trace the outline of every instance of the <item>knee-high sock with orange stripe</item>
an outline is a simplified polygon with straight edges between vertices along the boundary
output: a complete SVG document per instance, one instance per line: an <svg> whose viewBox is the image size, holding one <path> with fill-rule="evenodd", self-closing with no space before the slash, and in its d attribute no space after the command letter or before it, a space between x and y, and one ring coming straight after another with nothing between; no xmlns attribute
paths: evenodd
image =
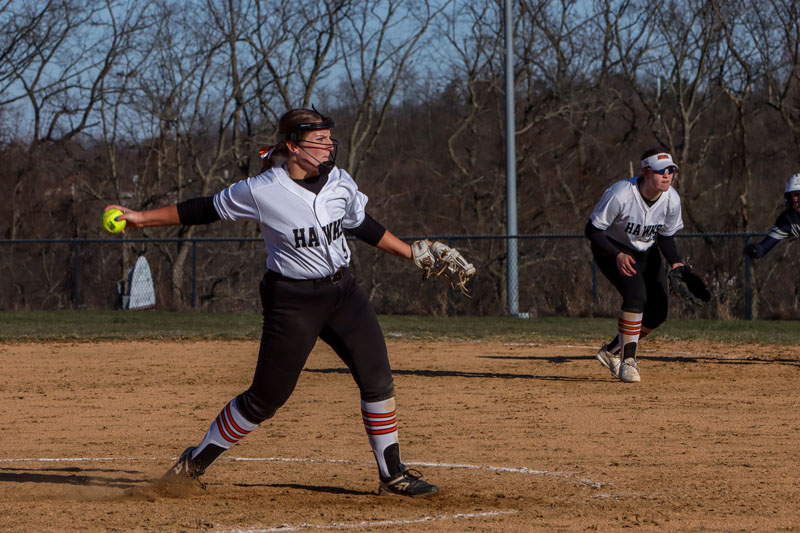
<svg viewBox="0 0 800 533"><path fill-rule="evenodd" d="M618 318L618 332L619 344L622 348L622 355L623 359L635 357L638 343L641 331L643 313L637 313L621 311Z"/></svg>
<svg viewBox="0 0 800 533"><path fill-rule="evenodd" d="M233 398L221 411L212 423L203 440L192 453L191 458L202 471L213 463L222 453L244 437L258 426L246 419L236 407L236 398Z"/></svg>
<svg viewBox="0 0 800 533"><path fill-rule="evenodd" d="M362 416L368 438L378 465L380 474L385 479L392 478L402 471L402 463L400 457L395 402L394 397L380 402L371 402L361 401Z"/></svg>

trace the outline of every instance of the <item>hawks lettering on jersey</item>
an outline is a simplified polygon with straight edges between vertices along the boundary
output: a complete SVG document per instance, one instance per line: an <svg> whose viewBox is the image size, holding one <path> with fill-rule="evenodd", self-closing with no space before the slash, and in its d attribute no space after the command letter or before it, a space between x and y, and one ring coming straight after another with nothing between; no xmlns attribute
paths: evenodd
<svg viewBox="0 0 800 533"><path fill-rule="evenodd" d="M320 242L315 227L297 228L293 229L295 240L295 248L311 247L320 246ZM342 228L343 219L338 220L322 227L322 229L328 243L338 239L343 233L343 226ZM305 238L308 234L308 239Z"/></svg>
<svg viewBox="0 0 800 533"><path fill-rule="evenodd" d="M648 240L653 240L663 224L659 224L646 226L632 222L630 222L626 225L625 232L634 236L640 236Z"/></svg>
<svg viewBox="0 0 800 533"><path fill-rule="evenodd" d="M672 236L683 227L679 194L671 187L650 206L642 197L637 184L638 176L616 182L606 190L590 217L593 225L599 229L604 230L609 238L619 243L639 251L645 251L653 245L658 235Z"/></svg>

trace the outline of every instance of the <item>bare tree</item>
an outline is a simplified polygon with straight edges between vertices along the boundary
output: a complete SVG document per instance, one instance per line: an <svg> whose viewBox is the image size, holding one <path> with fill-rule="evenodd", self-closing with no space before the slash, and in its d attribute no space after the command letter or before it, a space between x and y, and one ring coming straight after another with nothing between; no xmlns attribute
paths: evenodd
<svg viewBox="0 0 800 533"><path fill-rule="evenodd" d="M424 38L434 19L447 8L450 2L446 1L434 6L430 0L383 0L362 2L345 21L337 39L345 73L346 98L352 103L355 116L349 134L347 167L355 176L365 160L371 153L381 133L391 108L404 81L414 76L413 68Z"/></svg>
<svg viewBox="0 0 800 533"><path fill-rule="evenodd" d="M4 19L3 67L0 71L1 94L0 109L5 116L16 116L14 137L27 139L28 154L34 154L41 145L66 142L98 125L97 109L103 98L102 87L118 59L130 50L130 37L139 29L139 15L125 15L122 20L117 19L119 13L125 11L125 3L111 0L8 2L0 10L0 14ZM21 211L18 198L24 188L26 171L23 167L18 174L19 179L11 200L11 236L17 235Z"/></svg>
<svg viewBox="0 0 800 533"><path fill-rule="evenodd" d="M85 148L97 132L107 87L114 84L112 71L133 48L133 38L143 26L149 3L141 2L131 7L130 2L109 0L63 0L57 1L6 2L0 8L3 31L0 46L0 116L6 117L3 126L14 139L15 163L12 172L6 172L15 182L9 197L10 210L9 235L14 239L23 227L27 234L41 237L74 236L81 232L83 190L90 179L78 176L79 169L90 167L84 158ZM44 248L35 270L41 273L39 288L51 299L64 285L62 258ZM34 270L33 266L12 253L19 265ZM31 216L31 205L40 206ZM18 284L22 297L24 284Z"/></svg>
<svg viewBox="0 0 800 533"><path fill-rule="evenodd" d="M681 174L676 186L688 199L684 206L684 213L694 227L704 232L714 220L704 216L701 199L712 192L702 180L701 170L715 144L729 142L730 132L704 130L703 126L709 124L719 99L725 96L716 82L721 66L719 48L724 42L720 19L711 2L699 0L682 3L679 10L673 2L664 3L654 0L649 0L641 6L631 6L621 13L615 28L616 51L621 59L619 64L645 110L653 137L675 154L681 162ZM665 19L671 21L667 27L662 24Z"/></svg>
<svg viewBox="0 0 800 533"><path fill-rule="evenodd" d="M800 161L797 151L800 146L800 6L790 0L767 0L763 2L753 2L753 6L748 12L752 37L758 53L760 71L763 73L767 104L779 113L781 120L792 136L794 156L787 161L790 167L796 166Z"/></svg>
<svg viewBox="0 0 800 533"><path fill-rule="evenodd" d="M724 3L716 0L712 3L721 24L720 29L724 36L724 46L720 46L719 72L717 82L721 89L735 109L735 120L733 130L733 139L736 146L731 163L731 171L719 177L724 190L736 191L736 198L726 198L721 206L718 202L714 207L720 215L724 215L727 219L726 227L741 229L747 229L750 209L748 201L754 182L752 167L752 151L750 145L750 127L755 110L751 104L754 86L760 76L753 30L749 11L745 2ZM717 196L729 196L726 194L718 194Z"/></svg>
<svg viewBox="0 0 800 533"><path fill-rule="evenodd" d="M256 31L246 37L255 61L255 89L261 114L270 118L273 124L284 111L297 107L309 107L312 103L312 96L331 74L340 58L335 48L335 43L342 23L352 12L352 0L325 0L321 2L304 3L273 2L266 6L259 2L255 10L259 23Z"/></svg>

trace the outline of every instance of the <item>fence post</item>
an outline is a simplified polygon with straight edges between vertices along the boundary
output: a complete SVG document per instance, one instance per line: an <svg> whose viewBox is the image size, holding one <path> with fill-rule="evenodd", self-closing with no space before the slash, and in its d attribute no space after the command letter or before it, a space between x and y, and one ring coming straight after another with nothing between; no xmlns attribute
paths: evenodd
<svg viewBox="0 0 800 533"><path fill-rule="evenodd" d="M191 305L193 309L196 307L196 294L197 262L197 241L192 238L192 271L191 294Z"/></svg>
<svg viewBox="0 0 800 533"><path fill-rule="evenodd" d="M77 241L73 241L73 309L77 310L79 306L79 244Z"/></svg>
<svg viewBox="0 0 800 533"><path fill-rule="evenodd" d="M751 277L751 259L749 255L745 254L745 320L752 320L752 304L751 285L750 281ZM745 236L745 246L749 245L749 236Z"/></svg>
<svg viewBox="0 0 800 533"><path fill-rule="evenodd" d="M448 314L452 314L454 310L454 300L453 296L455 291L451 288L453 287L448 286L447 293L447 298ZM448 236L448 247L453 248L453 240L451 236Z"/></svg>

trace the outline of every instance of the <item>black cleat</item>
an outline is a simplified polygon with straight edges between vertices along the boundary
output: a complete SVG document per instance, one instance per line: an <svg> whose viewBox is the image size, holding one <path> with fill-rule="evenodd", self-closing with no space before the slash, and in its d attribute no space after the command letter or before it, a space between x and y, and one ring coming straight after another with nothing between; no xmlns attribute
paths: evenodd
<svg viewBox="0 0 800 533"><path fill-rule="evenodd" d="M199 477L203 474L203 470L193 463L191 456L196 447L191 446L184 450L177 461L161 478L161 482L174 482L194 480L199 481Z"/></svg>
<svg viewBox="0 0 800 533"><path fill-rule="evenodd" d="M379 494L396 494L405 496L416 497L426 496L435 494L439 492L439 488L437 486L422 480L422 473L416 470L405 469L401 474L389 480L385 480L381 479L378 490Z"/></svg>

